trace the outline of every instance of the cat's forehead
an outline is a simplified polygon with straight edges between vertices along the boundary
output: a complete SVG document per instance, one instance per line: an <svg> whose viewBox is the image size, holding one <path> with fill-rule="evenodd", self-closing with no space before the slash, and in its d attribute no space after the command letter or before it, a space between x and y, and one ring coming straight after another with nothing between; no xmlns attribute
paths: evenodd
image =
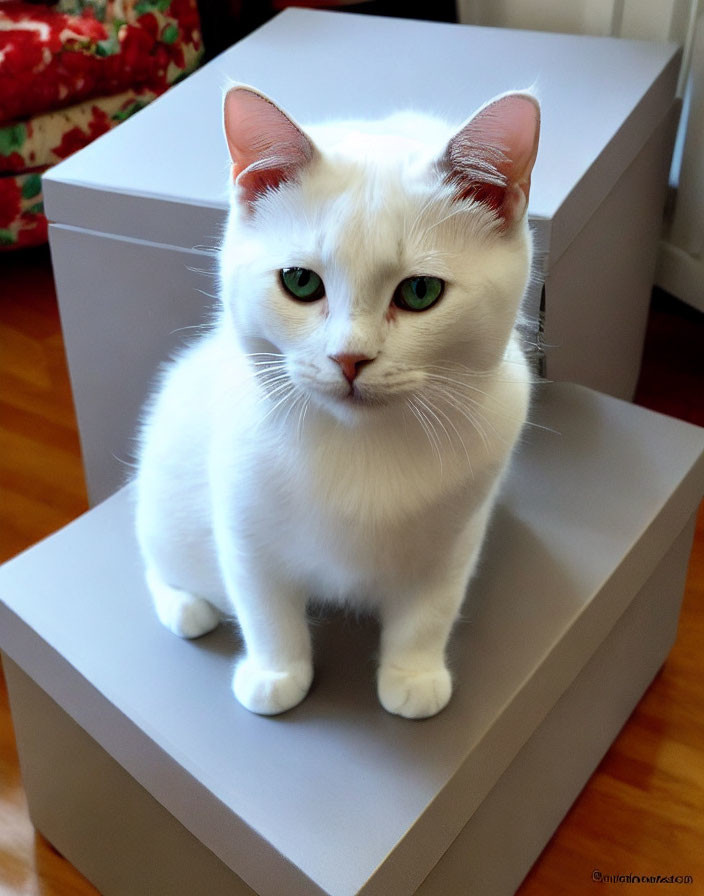
<svg viewBox="0 0 704 896"><path fill-rule="evenodd" d="M404 232L407 219L411 211L409 202L383 183L367 183L354 184L341 195L334 197L321 209L316 230L316 248L324 263L345 261L352 267L374 260L379 264L383 260L390 265L398 265L402 262L405 245Z"/></svg>
<svg viewBox="0 0 704 896"><path fill-rule="evenodd" d="M351 271L372 267L376 270L394 272L404 265L409 254L417 254L423 244L420 225L433 202L434 192L424 179L401 165L393 166L386 161L380 164L331 165L323 177L311 185L306 197L308 219L314 222L311 234L315 250L324 264L342 266Z"/></svg>

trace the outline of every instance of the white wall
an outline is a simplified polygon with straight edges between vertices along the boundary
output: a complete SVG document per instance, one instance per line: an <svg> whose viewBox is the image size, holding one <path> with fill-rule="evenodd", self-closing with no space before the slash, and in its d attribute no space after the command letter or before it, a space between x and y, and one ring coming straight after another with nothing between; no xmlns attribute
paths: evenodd
<svg viewBox="0 0 704 896"><path fill-rule="evenodd" d="M699 14L691 59L691 71L685 98L684 113L687 117L687 128L676 148L673 169L677 185L676 198L673 213L666 226L656 273L656 283L673 294L704 312L704 14Z"/></svg>
<svg viewBox="0 0 704 896"><path fill-rule="evenodd" d="M663 234L655 282L677 297L704 311L704 0L457 0L459 18L462 23L494 26L680 42L684 48L678 93L685 100L671 177L673 196L667 220L663 222Z"/></svg>

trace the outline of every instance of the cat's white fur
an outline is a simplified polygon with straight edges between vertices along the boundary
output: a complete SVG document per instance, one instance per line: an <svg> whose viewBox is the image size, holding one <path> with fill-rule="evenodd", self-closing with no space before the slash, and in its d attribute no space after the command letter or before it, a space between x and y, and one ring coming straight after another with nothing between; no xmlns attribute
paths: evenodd
<svg viewBox="0 0 704 896"><path fill-rule="evenodd" d="M273 125L296 143L272 184L264 180L254 198L244 202L245 181L236 156L232 208L221 254L222 309L214 326L169 367L145 419L137 482L137 530L157 614L178 635L194 638L212 629L224 614L237 616L246 650L236 666L232 686L239 701L251 711L268 714L284 711L304 699L314 675L305 603L312 598L369 607L379 613L382 628L377 694L386 710L413 718L437 713L451 698L451 678L445 662L445 647L475 567L499 484L526 416L531 377L513 329L530 268L531 245L520 193L506 222L482 203L457 197L457 185L444 178L438 160L456 130L437 120L408 113L381 122L311 127L303 133L272 105L257 126L266 130L272 109L283 117ZM422 274L440 277L448 284L438 304L420 314L391 307L392 295L402 279ZM287 267L311 268L323 278L326 296L313 303L296 302L281 288L278 271ZM343 354L369 358L351 386L335 358Z"/></svg>

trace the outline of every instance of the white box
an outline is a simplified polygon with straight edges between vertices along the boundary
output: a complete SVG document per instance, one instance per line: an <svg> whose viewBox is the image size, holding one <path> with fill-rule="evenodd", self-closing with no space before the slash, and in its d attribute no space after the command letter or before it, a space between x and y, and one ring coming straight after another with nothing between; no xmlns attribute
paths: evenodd
<svg viewBox="0 0 704 896"><path fill-rule="evenodd" d="M530 215L539 251L525 308L534 325L534 338L545 345L544 373L549 379L575 381L620 397L632 398L638 374L677 111L674 100L680 53L672 44L506 30L290 9L204 67L130 120L50 171L43 181L60 306L91 501L101 500L121 485L134 455L133 439L140 410L158 363L188 336L188 328L208 318L214 292L214 259L204 248L217 246L224 222L228 159L220 122L223 87L231 78L253 84L271 95L302 123L332 117L380 115L410 106L461 121L493 95L535 84L543 107L542 138L531 192Z"/></svg>
<svg viewBox="0 0 704 896"><path fill-rule="evenodd" d="M0 648L4 655L25 788L34 825L107 896L191 896L202 894L421 896L508 896L513 893L663 662L674 639L698 503L704 489L704 431L576 386L556 384L541 388L535 418L546 429L528 429L495 514L480 568L450 646L457 687L448 708L430 721L410 721L386 714L375 699L374 662L376 627L334 613L314 627L316 679L307 700L285 715L269 719L249 714L230 694L231 667L238 644L235 634L223 628L196 642L182 642L159 624L151 608L132 531L132 496L124 490L0 570Z"/></svg>

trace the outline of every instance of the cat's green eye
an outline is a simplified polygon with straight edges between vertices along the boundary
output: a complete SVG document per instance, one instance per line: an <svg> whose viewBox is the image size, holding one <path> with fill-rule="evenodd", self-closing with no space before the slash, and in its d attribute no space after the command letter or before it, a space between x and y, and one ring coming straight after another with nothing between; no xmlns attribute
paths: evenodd
<svg viewBox="0 0 704 896"><path fill-rule="evenodd" d="M310 302L315 301L323 297L325 293L325 288L321 277L313 271L304 268L292 267L282 269L280 275L282 286L291 296L300 301Z"/></svg>
<svg viewBox="0 0 704 896"><path fill-rule="evenodd" d="M429 308L439 300L443 292L445 284L440 278L429 276L418 276L405 279L399 285L394 293L393 304L402 309L412 311L423 311Z"/></svg>

